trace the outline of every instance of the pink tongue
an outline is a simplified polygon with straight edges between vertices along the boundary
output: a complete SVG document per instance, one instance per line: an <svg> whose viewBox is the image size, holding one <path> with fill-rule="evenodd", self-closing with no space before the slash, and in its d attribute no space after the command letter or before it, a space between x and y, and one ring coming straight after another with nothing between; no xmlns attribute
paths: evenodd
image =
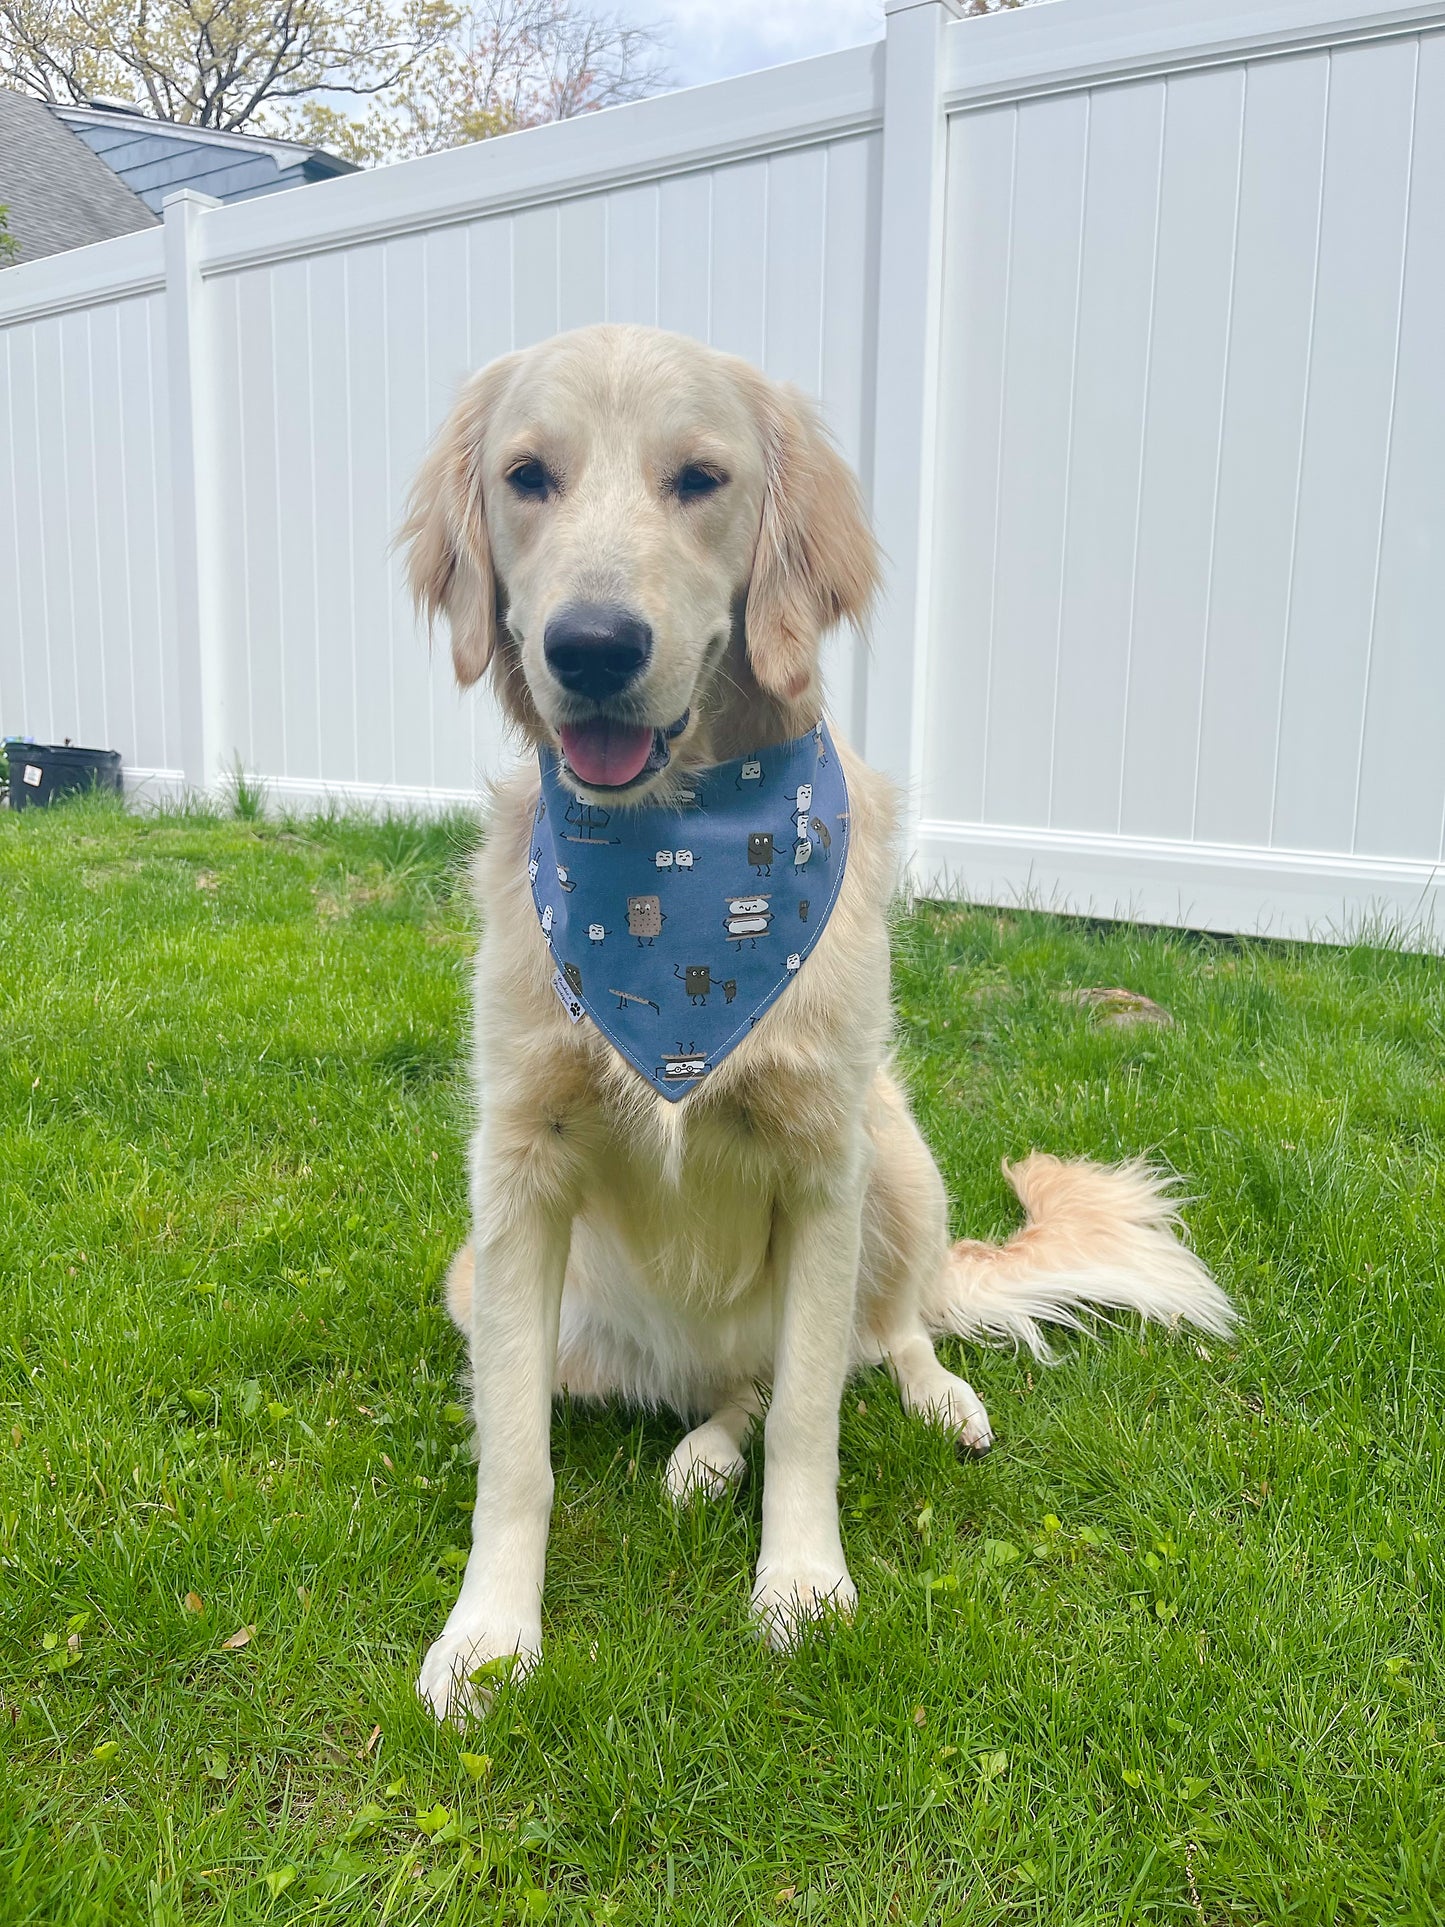
<svg viewBox="0 0 1445 1927"><path fill-rule="evenodd" d="M644 725L627 726L602 717L584 724L564 725L560 732L565 757L572 771L582 782L599 787L619 787L632 781L643 771L652 747L654 730Z"/></svg>

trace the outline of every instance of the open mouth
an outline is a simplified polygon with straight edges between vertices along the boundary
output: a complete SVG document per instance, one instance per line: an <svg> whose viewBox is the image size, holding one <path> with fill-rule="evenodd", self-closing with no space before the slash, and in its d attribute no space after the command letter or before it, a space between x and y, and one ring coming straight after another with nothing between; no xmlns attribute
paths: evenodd
<svg viewBox="0 0 1445 1927"><path fill-rule="evenodd" d="M691 712L685 711L677 721L665 728L623 721L603 715L561 725L558 731L567 768L576 779L591 789L617 791L626 789L665 769L671 757L671 742L685 730Z"/></svg>

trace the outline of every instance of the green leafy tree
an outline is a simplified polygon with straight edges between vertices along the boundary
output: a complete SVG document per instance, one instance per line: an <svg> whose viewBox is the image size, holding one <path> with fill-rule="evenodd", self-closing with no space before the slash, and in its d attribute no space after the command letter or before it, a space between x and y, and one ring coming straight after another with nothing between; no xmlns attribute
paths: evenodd
<svg viewBox="0 0 1445 1927"><path fill-rule="evenodd" d="M656 37L580 0L0 0L0 81L46 100L82 103L98 97L127 100L159 119L215 129L293 135L362 162L390 160L473 141L516 127L563 118L655 91L666 79Z"/></svg>
<svg viewBox="0 0 1445 1927"><path fill-rule="evenodd" d="M457 22L452 0L0 0L0 81L48 101L81 103L99 96L129 100L159 119L221 130L262 129L269 110L316 95L377 96L398 85L420 60L437 49Z"/></svg>
<svg viewBox="0 0 1445 1927"><path fill-rule="evenodd" d="M9 211L6 205L0 203L0 265L13 259L18 251L19 242L10 232L8 219Z"/></svg>

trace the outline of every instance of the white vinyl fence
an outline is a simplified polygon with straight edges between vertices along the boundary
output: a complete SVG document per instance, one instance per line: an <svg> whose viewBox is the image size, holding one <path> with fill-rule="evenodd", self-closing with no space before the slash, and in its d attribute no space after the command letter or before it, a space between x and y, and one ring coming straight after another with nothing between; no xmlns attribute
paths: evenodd
<svg viewBox="0 0 1445 1927"><path fill-rule="evenodd" d="M505 350L596 319L657 322L743 354L816 395L868 491L888 559L888 587L870 638L829 643L830 705L846 732L905 785L914 880L962 895L1232 929L1330 933L1378 916L1424 929L1445 896L1445 0L1064 0L981 19L955 19L947 0L892 0L879 44L229 208L186 194L168 205L163 228L0 273L0 727L121 748L133 786L155 795L214 784L238 761L280 800L456 801L507 754L490 697L453 691L443 650L429 662L388 547L412 470L464 374Z"/></svg>

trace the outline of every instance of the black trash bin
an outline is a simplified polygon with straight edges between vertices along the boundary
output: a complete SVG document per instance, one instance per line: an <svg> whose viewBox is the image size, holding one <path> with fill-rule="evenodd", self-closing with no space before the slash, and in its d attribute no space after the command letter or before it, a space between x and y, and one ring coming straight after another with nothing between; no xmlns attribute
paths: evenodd
<svg viewBox="0 0 1445 1927"><path fill-rule="evenodd" d="M90 749L71 745L46 745L6 738L5 749L9 767L9 804L12 811L47 804L63 796L95 788L122 794L122 758L118 751Z"/></svg>

